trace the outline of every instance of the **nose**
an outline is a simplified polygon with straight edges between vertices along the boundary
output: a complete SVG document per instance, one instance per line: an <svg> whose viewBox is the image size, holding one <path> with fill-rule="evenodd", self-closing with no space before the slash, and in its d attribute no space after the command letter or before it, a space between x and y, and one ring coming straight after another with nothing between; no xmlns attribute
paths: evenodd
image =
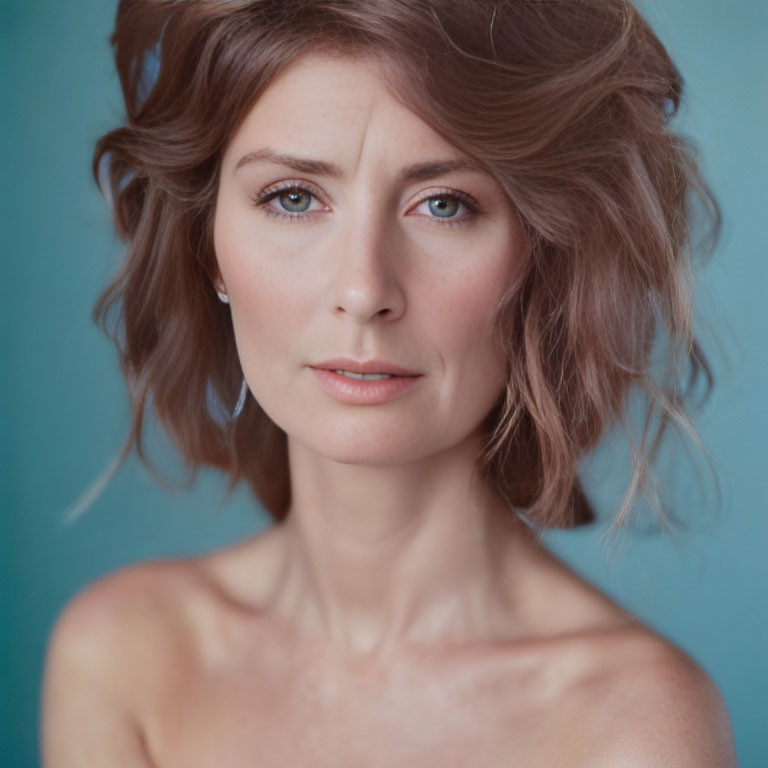
<svg viewBox="0 0 768 768"><path fill-rule="evenodd" d="M348 226L340 226L339 237L332 246L335 250L334 268L328 295L328 303L332 312L340 316L346 316L363 325L379 317L390 323L402 316L405 310L406 298L402 283L402 269L396 248L396 233L382 216L376 221L361 216L358 220L349 222Z"/></svg>

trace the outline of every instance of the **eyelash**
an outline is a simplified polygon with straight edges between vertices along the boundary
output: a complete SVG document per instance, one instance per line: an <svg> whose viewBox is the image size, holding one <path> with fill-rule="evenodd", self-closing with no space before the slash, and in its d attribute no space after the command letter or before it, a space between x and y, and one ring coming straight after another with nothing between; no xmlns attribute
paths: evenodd
<svg viewBox="0 0 768 768"><path fill-rule="evenodd" d="M282 212L268 206L269 202L282 193L288 191L297 191L306 193L315 198L319 198L309 187L293 182L289 182L277 188L269 188L253 199L254 205L262 209L265 213L278 219L296 223L306 218L311 217L314 212L300 212L294 213ZM470 213L460 218L431 216L427 217L436 221L439 226L455 226L470 223L479 213L479 208L474 200L466 194L445 189L423 198L413 206L417 207L428 200L444 198L453 198L465 206Z"/></svg>

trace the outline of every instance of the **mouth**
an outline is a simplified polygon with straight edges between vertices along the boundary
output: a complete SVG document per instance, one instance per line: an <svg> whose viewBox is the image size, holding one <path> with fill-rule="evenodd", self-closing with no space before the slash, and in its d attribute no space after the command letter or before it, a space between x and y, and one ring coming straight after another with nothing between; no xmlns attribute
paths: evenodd
<svg viewBox="0 0 768 768"><path fill-rule="evenodd" d="M358 361L348 358L336 358L319 363L310 365L312 368L329 371L344 377L360 381L375 381L396 378L417 377L421 374L393 362L378 359L363 361Z"/></svg>
<svg viewBox="0 0 768 768"><path fill-rule="evenodd" d="M346 367L334 367L338 364L334 362L331 367L317 366L309 366L316 380L327 393L340 402L351 405L379 405L397 399L418 385L422 374L404 374L391 371L392 364L379 365L375 367L386 369L372 372L360 372Z"/></svg>
<svg viewBox="0 0 768 768"><path fill-rule="evenodd" d="M347 370L340 369L338 370L333 370L333 373L352 379L363 381L378 381L393 378L405 378L402 376L398 376L397 374L375 373L368 374L364 373L359 373Z"/></svg>

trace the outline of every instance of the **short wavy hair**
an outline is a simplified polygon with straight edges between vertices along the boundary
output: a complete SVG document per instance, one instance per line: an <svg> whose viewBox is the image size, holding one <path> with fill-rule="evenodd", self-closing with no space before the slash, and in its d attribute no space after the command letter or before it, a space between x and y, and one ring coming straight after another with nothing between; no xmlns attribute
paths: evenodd
<svg viewBox="0 0 768 768"><path fill-rule="evenodd" d="M216 467L229 476L228 493L244 478L273 519L283 520L291 503L286 435L250 397L236 422L222 420L213 404L232 409L242 380L230 315L212 288L217 273L212 228L221 155L245 116L276 75L307 51L379 57L392 91L418 116L495 178L519 216L528 246L521 277L507 290L494 324L508 359L507 384L484 423L485 445L475 467L502 498L541 528L569 528L595 520L579 479L578 462L616 422L629 428L628 403L632 390L646 394L647 412L638 449L633 438L633 475L616 521L627 522L635 492L646 488L650 461L668 424L682 425L696 436L685 408L701 373L712 386L712 374L692 329L692 280L695 258L714 249L721 223L719 205L699 173L695 145L669 127L682 99L683 81L666 50L637 9L621 0L120 0L112 43L126 107L126 121L97 141L92 171L112 207L116 231L127 247L120 270L96 301L92 317L115 343L132 402L132 424L118 463L135 447L152 472L141 442L146 409L150 404L194 476L200 466ZM693 248L694 205L704 212L711 246Z"/></svg>

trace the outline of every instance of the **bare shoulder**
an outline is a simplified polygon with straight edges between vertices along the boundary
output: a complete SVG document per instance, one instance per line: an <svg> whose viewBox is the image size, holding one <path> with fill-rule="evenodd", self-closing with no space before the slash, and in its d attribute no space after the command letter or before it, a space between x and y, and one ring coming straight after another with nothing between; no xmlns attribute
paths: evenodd
<svg viewBox="0 0 768 768"><path fill-rule="evenodd" d="M146 763L139 716L143 703L162 677L173 671L167 664L183 654L184 623L188 624L195 601L188 598L200 589L193 561L159 561L131 566L112 573L83 589L70 600L57 619L48 643L43 691L42 727L44 762L46 766L86 764L86 755L101 756L103 764L140 766Z"/></svg>
<svg viewBox="0 0 768 768"><path fill-rule="evenodd" d="M100 669L104 679L119 686L121 677L128 677L132 684L143 669L150 671L154 661L161 662L165 651L177 656L186 640L195 637L194 626L201 623L206 605L210 600L211 585L199 558L179 558L142 562L118 569L85 587L72 598L59 615L49 640L49 656L65 654L94 670ZM141 662L137 668L129 668L129 661Z"/></svg>
<svg viewBox="0 0 768 768"><path fill-rule="evenodd" d="M141 629L141 634L168 630L181 619L182 613L196 589L200 589L201 581L195 559L144 562L119 569L86 586L71 599L58 617L51 636L50 647L55 648L73 646L93 663L110 660L110 654L123 654L137 637L130 629Z"/></svg>
<svg viewBox="0 0 768 768"><path fill-rule="evenodd" d="M619 632L602 645L603 661L597 666L588 686L591 705L596 715L594 729L590 729L592 742L588 763L591 768L623 766L633 768L735 768L737 763L730 718L724 699L711 678L693 658L665 639L645 628L637 627Z"/></svg>
<svg viewBox="0 0 768 768"><path fill-rule="evenodd" d="M260 569L246 570L250 557L260 562L268 560L261 553L270 537L263 535L199 557L171 558L142 562L116 570L87 586L74 596L59 615L49 640L48 659L65 656L98 672L102 679L115 686L128 686L151 692L160 675L185 662L191 665L199 663L209 644L209 636L221 629L222 617L227 610L246 602L246 595L239 594L238 586L258 584Z"/></svg>

